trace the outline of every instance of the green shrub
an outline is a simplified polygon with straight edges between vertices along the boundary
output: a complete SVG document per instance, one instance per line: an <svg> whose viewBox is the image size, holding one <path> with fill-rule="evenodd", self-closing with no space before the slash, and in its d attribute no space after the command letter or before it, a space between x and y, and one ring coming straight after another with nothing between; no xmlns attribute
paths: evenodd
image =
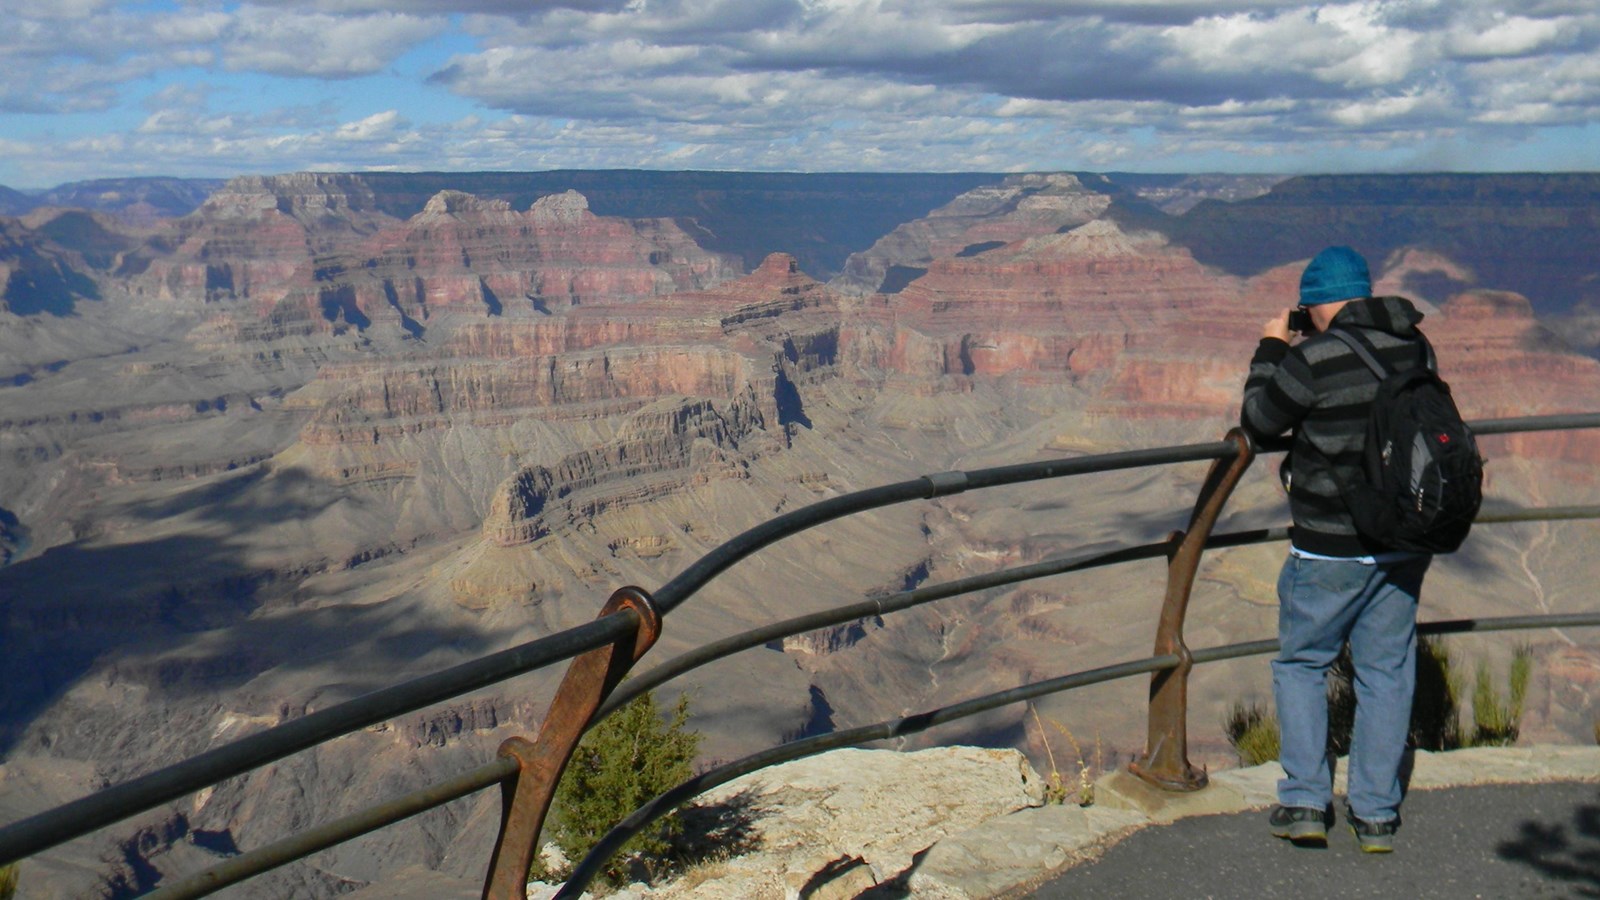
<svg viewBox="0 0 1600 900"><path fill-rule="evenodd" d="M16 864L0 866L0 900L11 900L15 895L18 885L19 874Z"/></svg>
<svg viewBox="0 0 1600 900"><path fill-rule="evenodd" d="M700 734L684 730L688 715L688 697L681 694L668 720L663 718L651 692L646 692L602 721L586 734L570 761L553 800L551 838L569 861L578 862L615 825L653 797L691 777ZM639 862L653 875L659 874L683 827L677 815L672 813L637 835L609 860L603 876L612 885L624 883L631 859ZM531 876L542 879L553 874L536 861Z"/></svg>
<svg viewBox="0 0 1600 900"><path fill-rule="evenodd" d="M1443 641L1425 636L1418 641L1416 679L1408 741L1417 749L1440 751L1474 746L1509 745L1517 740L1533 661L1530 647L1522 646L1515 651L1509 674L1508 694L1503 698L1495 687L1486 661L1476 668L1473 696L1473 728L1463 728L1460 707L1466 684L1465 674ZM1279 758L1277 720L1258 705L1236 704L1225 723L1225 730L1244 766ZM1353 687L1353 666L1347 645L1330 669L1328 680L1328 750L1338 755L1348 754L1354 725L1356 703ZM1596 740L1600 744L1600 724L1596 724Z"/></svg>
<svg viewBox="0 0 1600 900"><path fill-rule="evenodd" d="M1408 735L1409 744L1415 748L1433 751L1448 750L1470 745L1460 725L1459 699L1463 694L1464 678L1447 645L1435 638L1424 636L1418 639L1414 693ZM1347 755L1350 749L1355 717L1356 701L1353 687L1354 667L1347 644L1330 670L1328 690L1329 714L1328 748L1337 755Z"/></svg>
<svg viewBox="0 0 1600 900"><path fill-rule="evenodd" d="M1471 744L1475 746L1507 746L1515 743L1520 733L1520 725L1531 669L1531 648L1523 644L1515 649L1510 666L1508 694L1504 699L1495 687L1487 661L1481 661L1477 667L1473 703L1474 728Z"/></svg>
<svg viewBox="0 0 1600 900"><path fill-rule="evenodd" d="M1448 647L1442 640L1423 636L1418 643L1415 689L1409 734L1410 743L1414 748L1432 751L1451 750L1466 746L1468 742L1461 726L1459 698L1463 695L1464 677Z"/></svg>
<svg viewBox="0 0 1600 900"><path fill-rule="evenodd" d="M1224 731L1239 757L1241 766L1253 766L1278 759L1280 754L1280 735L1278 721L1259 704L1235 703L1224 722Z"/></svg>

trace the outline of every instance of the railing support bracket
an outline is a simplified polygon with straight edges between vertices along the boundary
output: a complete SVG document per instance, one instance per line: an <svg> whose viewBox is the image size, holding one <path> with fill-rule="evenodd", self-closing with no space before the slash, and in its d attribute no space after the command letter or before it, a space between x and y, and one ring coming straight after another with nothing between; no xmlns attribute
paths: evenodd
<svg viewBox="0 0 1600 900"><path fill-rule="evenodd" d="M1254 447L1242 430L1235 428L1225 437L1239 448L1235 456L1214 461L1201 489L1186 530L1171 536L1167 586L1153 656L1175 655L1181 660L1177 667L1152 674L1148 718L1147 754L1129 764L1129 772L1149 783L1167 791L1195 791L1207 786L1207 774L1191 765L1187 758L1187 679L1194 662L1182 635L1187 606L1202 552L1222 509L1238 482L1254 458Z"/></svg>
<svg viewBox="0 0 1600 900"><path fill-rule="evenodd" d="M501 743L498 755L517 759L520 771L502 784L502 822L484 884L483 900L522 900L526 892L527 874L535 856L540 832L562 772L595 713L632 666L654 643L661 632L661 617L651 596L639 587L625 587L616 591L599 614L603 617L631 609L639 618L638 628L615 643L586 652L572 661L541 724L537 742L514 736Z"/></svg>

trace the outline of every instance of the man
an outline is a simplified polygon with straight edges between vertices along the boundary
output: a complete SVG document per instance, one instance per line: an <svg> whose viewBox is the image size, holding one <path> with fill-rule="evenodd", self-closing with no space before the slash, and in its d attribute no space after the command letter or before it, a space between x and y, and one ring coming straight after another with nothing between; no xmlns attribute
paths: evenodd
<svg viewBox="0 0 1600 900"><path fill-rule="evenodd" d="M1416 676L1416 602L1431 555L1393 552L1359 535L1338 486L1359 476L1367 418L1377 392L1378 378L1345 342L1325 332L1339 327L1366 339L1383 365L1397 371L1425 364L1425 340L1415 327L1423 317L1409 301L1396 297L1372 298L1367 262L1349 247L1331 247L1318 254L1303 271L1299 301L1312 320L1309 336L1295 344L1287 311L1266 321L1245 385L1241 425L1252 437L1263 438L1292 431L1292 448L1280 471L1293 518L1292 547L1278 580L1280 652L1271 665L1285 776L1278 784L1279 803L1269 818L1272 833L1300 845L1323 846L1332 817L1333 760L1327 749L1326 674L1346 642L1351 649L1357 707L1349 761L1346 818L1364 852L1392 851L1402 797L1401 772Z"/></svg>

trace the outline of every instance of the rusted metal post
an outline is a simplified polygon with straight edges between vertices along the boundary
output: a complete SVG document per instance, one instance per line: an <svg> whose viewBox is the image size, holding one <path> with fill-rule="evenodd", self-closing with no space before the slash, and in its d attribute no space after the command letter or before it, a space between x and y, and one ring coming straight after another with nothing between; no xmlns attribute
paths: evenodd
<svg viewBox="0 0 1600 900"><path fill-rule="evenodd" d="M499 756L516 758L520 766L518 774L502 783L502 823L483 888L483 900L522 900L526 894L527 875L537 849L537 841L557 784L571 755L597 709L635 663L655 642L661 631L661 617L650 595L639 587L625 587L615 591L601 612L601 618L629 609L636 613L640 623L635 632L614 644L589 651L572 661L541 725L536 743L517 736L505 740L499 748Z"/></svg>
<svg viewBox="0 0 1600 900"><path fill-rule="evenodd" d="M1153 655L1176 654L1180 660L1179 667L1152 674L1148 715L1147 753L1128 765L1131 772L1148 783L1169 791L1195 791L1207 785L1207 776L1188 762L1186 725L1188 676L1193 662L1182 633L1189 598L1203 548L1229 496L1254 458L1254 447L1240 429L1233 429L1225 436L1239 448L1233 459L1216 459L1207 475L1185 531L1172 534L1167 584Z"/></svg>

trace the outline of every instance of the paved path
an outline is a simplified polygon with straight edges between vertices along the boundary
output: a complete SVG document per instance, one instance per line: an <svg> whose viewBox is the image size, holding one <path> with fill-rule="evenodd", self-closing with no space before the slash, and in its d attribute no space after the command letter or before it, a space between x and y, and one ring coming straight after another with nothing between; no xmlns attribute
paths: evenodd
<svg viewBox="0 0 1600 900"><path fill-rule="evenodd" d="M1074 867L1050 881L1006 894L1011 897L1074 898L1313 898L1600 898L1600 783L1546 783L1527 785L1496 785L1413 791L1407 800L1394 854L1361 854L1341 816L1325 849L1303 849L1269 836L1262 811L1195 817L1140 830L1107 849L1099 860Z"/></svg>

